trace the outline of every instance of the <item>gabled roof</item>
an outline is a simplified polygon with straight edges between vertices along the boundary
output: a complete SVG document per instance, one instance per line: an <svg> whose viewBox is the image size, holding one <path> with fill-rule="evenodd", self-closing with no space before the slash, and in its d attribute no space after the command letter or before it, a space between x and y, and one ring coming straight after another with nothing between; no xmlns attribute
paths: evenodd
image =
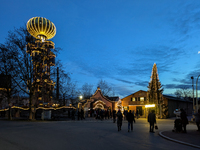
<svg viewBox="0 0 200 150"><path fill-rule="evenodd" d="M146 92L148 91L140 90L127 96L123 98L121 99L123 99L130 96L140 92Z"/></svg>
<svg viewBox="0 0 200 150"><path fill-rule="evenodd" d="M110 102L114 102L112 101L102 94L102 93L99 87L97 89L90 99L92 98L99 92L101 96L105 99Z"/></svg>

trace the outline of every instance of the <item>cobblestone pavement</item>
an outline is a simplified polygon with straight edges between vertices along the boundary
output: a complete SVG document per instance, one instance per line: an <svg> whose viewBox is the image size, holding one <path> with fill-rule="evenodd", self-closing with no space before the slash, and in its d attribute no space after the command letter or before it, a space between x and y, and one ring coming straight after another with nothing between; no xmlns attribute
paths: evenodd
<svg viewBox="0 0 200 150"><path fill-rule="evenodd" d="M116 149L114 150L123 149L129 150L136 149L150 149L158 150L163 149L168 150L187 149L185 150L191 149L192 150L196 148L167 140L159 136L159 131L168 131L172 130L173 126L173 120L165 119L161 120L157 120L158 125L159 129L154 133L149 133L149 126L146 119L136 119L133 132L128 132L127 127L128 126L127 121L123 121L122 130L118 133L116 123L112 123L112 119L106 120L98 120L91 118L86 118L85 120L73 121L74 120L62 121L37 121L33 122L27 121L8 121L0 120L0 150L39 150L43 149L54 150L95 150L105 150ZM195 130L196 126L191 124L188 127L189 130Z"/></svg>

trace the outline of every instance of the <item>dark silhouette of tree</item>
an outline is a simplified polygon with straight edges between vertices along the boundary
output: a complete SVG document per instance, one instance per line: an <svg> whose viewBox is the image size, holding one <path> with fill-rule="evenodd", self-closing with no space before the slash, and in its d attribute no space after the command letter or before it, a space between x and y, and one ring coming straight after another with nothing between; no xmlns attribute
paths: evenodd
<svg viewBox="0 0 200 150"><path fill-rule="evenodd" d="M8 50L10 49L5 46L7 45L0 44L0 81L1 79L0 84L0 103L3 99L7 99L7 101L9 105L9 110L8 119L11 120L12 120L11 109L11 99L12 95L18 92L16 87L17 87L13 80L15 80L17 76L16 68L16 64L14 60L16 56L16 54L12 51Z"/></svg>
<svg viewBox="0 0 200 150"><path fill-rule="evenodd" d="M14 80L15 84L17 84L21 91L29 95L29 108L30 106L29 113L29 119L34 119L34 114L32 114L32 105L35 106L35 101L33 101L33 96L34 88L35 88L33 84L33 66L30 55L26 52L26 46L28 41L30 42L34 40L34 38L32 38L26 29L27 28L20 27L19 29L15 29L13 32L9 31L8 36L6 40L6 44L9 50L10 51L14 52L16 56L14 59L16 64L16 66L15 70L18 74L17 78Z"/></svg>
<svg viewBox="0 0 200 150"><path fill-rule="evenodd" d="M91 84L86 83L82 85L82 87L81 91L82 95L84 98L84 99L88 99L92 96L93 92L93 85Z"/></svg>
<svg viewBox="0 0 200 150"><path fill-rule="evenodd" d="M113 90L111 86L109 86L109 85L106 81L101 79L102 80L99 80L98 84L97 82L97 87L100 87L101 91L104 96L111 96L112 92L112 90Z"/></svg>
<svg viewBox="0 0 200 150"><path fill-rule="evenodd" d="M150 104L156 104L156 109L155 107L156 114L160 116L161 118L162 112L162 107L161 109L163 102L162 97L162 93L163 91L162 86L159 80L157 68L156 64L154 63L152 70L151 78L149 84L147 94L147 102Z"/></svg>
<svg viewBox="0 0 200 150"><path fill-rule="evenodd" d="M176 90L174 93L175 94L177 98L182 98L186 100L191 100L192 95L192 91L188 88L187 87L183 87L181 88Z"/></svg>

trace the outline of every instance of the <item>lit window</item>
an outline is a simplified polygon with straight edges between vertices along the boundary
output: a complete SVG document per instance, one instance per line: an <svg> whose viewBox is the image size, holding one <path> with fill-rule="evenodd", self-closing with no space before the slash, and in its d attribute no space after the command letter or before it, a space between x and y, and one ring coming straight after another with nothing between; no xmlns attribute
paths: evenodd
<svg viewBox="0 0 200 150"><path fill-rule="evenodd" d="M134 96L133 98L132 96L132 101L136 101Z"/></svg>
<svg viewBox="0 0 200 150"><path fill-rule="evenodd" d="M144 97L140 97L140 101L144 101Z"/></svg>

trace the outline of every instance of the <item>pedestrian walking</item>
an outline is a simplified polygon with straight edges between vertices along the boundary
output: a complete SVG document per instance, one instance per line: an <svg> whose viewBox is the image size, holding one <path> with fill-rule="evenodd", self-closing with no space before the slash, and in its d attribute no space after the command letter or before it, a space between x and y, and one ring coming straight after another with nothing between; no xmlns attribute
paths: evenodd
<svg viewBox="0 0 200 150"><path fill-rule="evenodd" d="M150 125L150 131L149 132L155 133L154 130L154 124L156 124L156 121L155 110L152 110L150 114L149 112L148 119L148 121Z"/></svg>
<svg viewBox="0 0 200 150"><path fill-rule="evenodd" d="M188 121L186 113L183 109L179 109L181 110L181 114L180 115L183 129L183 133L187 133L186 128L187 123L188 125Z"/></svg>
<svg viewBox="0 0 200 150"><path fill-rule="evenodd" d="M200 109L198 109L198 112L194 114L195 118L195 120L198 130L196 131L200 131Z"/></svg>
<svg viewBox="0 0 200 150"><path fill-rule="evenodd" d="M130 125L131 127L131 131L133 131L133 120L135 124L135 119L133 113L131 113L131 109L127 115L128 127L128 132L130 132Z"/></svg>
<svg viewBox="0 0 200 150"><path fill-rule="evenodd" d="M113 114L112 112L113 116L113 123L115 123L116 119L116 110L113 110Z"/></svg>
<svg viewBox="0 0 200 150"><path fill-rule="evenodd" d="M122 118L123 118L122 114L120 110L118 110L117 115L117 123L118 131L120 131L122 126Z"/></svg>
<svg viewBox="0 0 200 150"><path fill-rule="evenodd" d="M123 115L124 113L124 120L127 120L126 116L127 116L128 111L126 110L125 109Z"/></svg>

